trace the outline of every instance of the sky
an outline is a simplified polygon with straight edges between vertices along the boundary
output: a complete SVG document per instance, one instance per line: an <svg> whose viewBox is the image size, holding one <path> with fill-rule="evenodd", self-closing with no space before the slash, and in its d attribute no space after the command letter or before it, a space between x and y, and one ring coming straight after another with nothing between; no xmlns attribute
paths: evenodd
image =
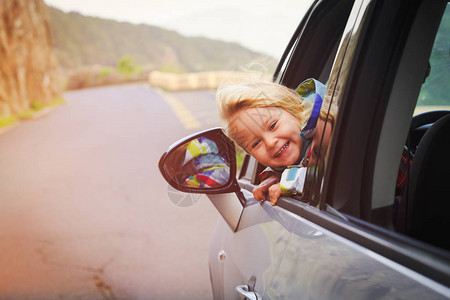
<svg viewBox="0 0 450 300"><path fill-rule="evenodd" d="M288 42L309 6L312 0L192 0L92 0L43 0L47 5L55 7L66 12L75 11L87 16L91 16L138 24L155 25L167 29L173 30L185 36L201 36L225 41L236 42L252 50L266 54L278 59L282 54Z"/></svg>

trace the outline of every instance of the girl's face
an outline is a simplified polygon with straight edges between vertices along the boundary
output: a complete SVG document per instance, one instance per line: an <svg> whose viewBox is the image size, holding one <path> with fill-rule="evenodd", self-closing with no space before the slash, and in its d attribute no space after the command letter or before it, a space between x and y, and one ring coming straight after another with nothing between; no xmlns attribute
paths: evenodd
<svg viewBox="0 0 450 300"><path fill-rule="evenodd" d="M229 123L229 127L232 135L237 143L258 161L262 164L269 167L275 167L292 165L299 159L301 146L303 142L299 135L300 131L299 121L292 115L283 109L274 107L266 107L262 108L246 108L239 111L232 116Z"/></svg>

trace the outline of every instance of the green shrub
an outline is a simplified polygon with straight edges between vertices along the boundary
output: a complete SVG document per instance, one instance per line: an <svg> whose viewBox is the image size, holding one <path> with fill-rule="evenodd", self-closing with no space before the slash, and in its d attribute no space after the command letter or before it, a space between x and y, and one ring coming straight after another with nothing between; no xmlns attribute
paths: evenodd
<svg viewBox="0 0 450 300"><path fill-rule="evenodd" d="M120 58L118 63L117 65L117 69L120 74L125 76L128 77L134 74L142 71L142 69L140 66L134 65L133 61L133 57L130 55L125 55Z"/></svg>
<svg viewBox="0 0 450 300"><path fill-rule="evenodd" d="M114 70L115 69L111 67L107 67L105 68L100 72L99 77L101 79L105 78L106 77L111 74Z"/></svg>

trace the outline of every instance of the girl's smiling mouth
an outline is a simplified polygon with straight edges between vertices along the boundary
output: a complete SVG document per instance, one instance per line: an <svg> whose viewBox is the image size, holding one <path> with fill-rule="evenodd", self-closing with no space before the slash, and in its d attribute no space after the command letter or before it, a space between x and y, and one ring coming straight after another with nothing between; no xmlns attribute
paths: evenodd
<svg viewBox="0 0 450 300"><path fill-rule="evenodd" d="M287 143L283 145L279 151L274 155L274 158L277 158L284 154L287 149L288 149L290 142L289 140Z"/></svg>

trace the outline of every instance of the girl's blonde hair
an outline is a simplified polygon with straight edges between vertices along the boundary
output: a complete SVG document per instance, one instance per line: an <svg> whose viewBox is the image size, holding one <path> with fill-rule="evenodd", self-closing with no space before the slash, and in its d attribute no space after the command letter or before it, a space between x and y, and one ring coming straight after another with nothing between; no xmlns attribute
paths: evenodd
<svg viewBox="0 0 450 300"><path fill-rule="evenodd" d="M232 136L232 130L228 127L230 119L234 114L242 109L247 108L278 107L283 109L295 117L299 122L299 127L308 119L311 112L311 103L305 102L298 93L282 85L267 81L257 81L253 80L232 84L224 85L220 86L216 94L216 102L220 117L223 123L225 134L235 141L235 136Z"/></svg>

